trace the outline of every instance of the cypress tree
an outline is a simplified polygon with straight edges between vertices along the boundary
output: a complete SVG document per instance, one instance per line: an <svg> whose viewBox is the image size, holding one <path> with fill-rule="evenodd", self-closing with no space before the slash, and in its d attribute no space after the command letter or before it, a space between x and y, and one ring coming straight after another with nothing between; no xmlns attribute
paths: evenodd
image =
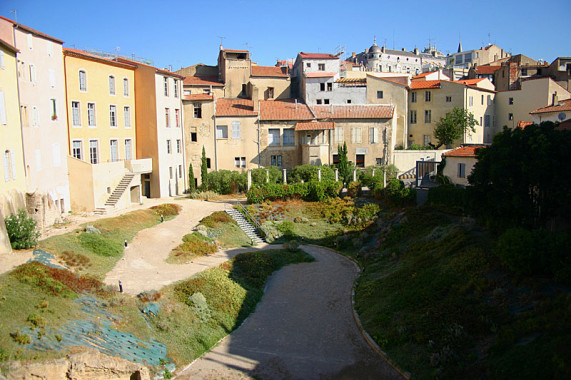
<svg viewBox="0 0 571 380"><path fill-rule="evenodd" d="M193 193L196 191L195 180L194 175L192 162L189 166L188 174L188 178L189 184L188 182L189 193Z"/></svg>
<svg viewBox="0 0 571 380"><path fill-rule="evenodd" d="M202 150L201 167L201 189L204 191L208 190L208 177L207 164L207 160L204 145Z"/></svg>

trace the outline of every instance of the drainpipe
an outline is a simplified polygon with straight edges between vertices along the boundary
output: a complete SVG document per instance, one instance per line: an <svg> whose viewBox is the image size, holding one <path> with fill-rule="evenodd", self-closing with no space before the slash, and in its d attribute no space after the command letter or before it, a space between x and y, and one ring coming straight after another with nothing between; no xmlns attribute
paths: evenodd
<svg viewBox="0 0 571 380"><path fill-rule="evenodd" d="M213 132L214 138L214 157L215 171L218 171L218 166L217 147L217 139L216 132L217 134L216 125L216 97L215 99L213 92L214 106L214 111L213 115L214 125L214 134Z"/></svg>
<svg viewBox="0 0 571 380"><path fill-rule="evenodd" d="M21 105L20 77L18 67L18 52L15 53L16 69L17 86L18 98L18 103L20 115L21 142L22 148L22 153L24 168L24 172L26 177L28 177L28 174L26 160L26 153L24 143L24 134L22 118ZM19 26L14 24L13 27L13 34L14 46L17 50L16 34L16 30Z"/></svg>

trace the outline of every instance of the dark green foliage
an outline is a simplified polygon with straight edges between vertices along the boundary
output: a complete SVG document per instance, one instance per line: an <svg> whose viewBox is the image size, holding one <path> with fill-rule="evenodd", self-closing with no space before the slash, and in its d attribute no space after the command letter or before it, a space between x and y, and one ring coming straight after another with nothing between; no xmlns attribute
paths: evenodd
<svg viewBox="0 0 571 380"><path fill-rule="evenodd" d="M445 116L441 118L434 129L434 134L439 143L433 148L437 149L444 145L450 145L462 137L465 132L475 132L475 128L478 124L472 113L463 108L455 107L452 111L448 112Z"/></svg>
<svg viewBox="0 0 571 380"><path fill-rule="evenodd" d="M288 172L288 183L297 183L302 181L306 182L313 181L318 181L318 170L321 169L321 181L335 181L335 174L333 169L328 166L318 166L307 164L294 167L291 171Z"/></svg>
<svg viewBox="0 0 571 380"><path fill-rule="evenodd" d="M252 186L264 186L267 182L277 184L283 183L283 173L277 166L272 166L267 168L262 168L252 169L251 174L252 172ZM267 181L268 173L269 170L269 181Z"/></svg>
<svg viewBox="0 0 571 380"><path fill-rule="evenodd" d="M450 208L452 208L448 210L456 210L461 211L466 207L467 199L467 190L461 187L456 186L452 184L447 184L436 187L430 188L428 194L428 198L427 203L433 205L443 205Z"/></svg>
<svg viewBox="0 0 571 380"><path fill-rule="evenodd" d="M347 184L347 196L354 198L360 196L362 187L361 188L361 183L356 181L353 181Z"/></svg>
<svg viewBox="0 0 571 380"><path fill-rule="evenodd" d="M190 165L189 163L188 176L188 181L189 181L188 185L188 189L189 193L193 193L196 191L196 187L194 173L192 162Z"/></svg>
<svg viewBox="0 0 571 380"><path fill-rule="evenodd" d="M348 159L347 152L347 145L345 141L343 145L344 146L338 145L338 154L339 162L337 166L338 168L339 179L344 185L348 183L351 179L352 170L351 165Z"/></svg>
<svg viewBox="0 0 571 380"><path fill-rule="evenodd" d="M508 229L499 237L496 252L502 261L512 270L521 275L548 275L567 282L571 280L569 269L571 259L567 253L571 244L571 234L562 232L556 233L543 230L529 230L519 227Z"/></svg>
<svg viewBox="0 0 571 380"><path fill-rule="evenodd" d="M430 150L434 149L433 147L429 146L424 146L415 144L411 144L410 146L405 149L408 150Z"/></svg>
<svg viewBox="0 0 571 380"><path fill-rule="evenodd" d="M503 132L496 135L492 145L484 149L477 150L478 161L468 179L471 185L469 198L473 199L472 213L483 220L494 230L500 232L511 226L554 229L558 225L569 225L571 210L571 176L567 175L571 162L571 130L556 130L553 123L546 122L539 125L530 125L523 129L517 128L513 130L505 128Z"/></svg>
<svg viewBox="0 0 571 380"><path fill-rule="evenodd" d="M396 207L412 206L416 204L416 190L414 189L405 187L404 183L397 179L392 179L387 182L387 187L379 191L379 195L380 199Z"/></svg>
<svg viewBox="0 0 571 380"><path fill-rule="evenodd" d="M236 171L222 170L210 172L208 175L208 189L219 194L236 194L234 193L245 191L247 186L247 173L243 172L241 173Z"/></svg>
<svg viewBox="0 0 571 380"><path fill-rule="evenodd" d="M265 283L267 278L274 270L275 264L271 257L263 252L258 251L256 252L249 252L236 256L233 263L233 267L237 275L244 281L247 286L261 289Z"/></svg>
<svg viewBox="0 0 571 380"><path fill-rule="evenodd" d="M37 243L37 240L40 234L36 229L36 222L30 217L29 217L24 209L20 209L16 215L8 216L5 220L6 229L11 245L13 249L26 249L34 247Z"/></svg>
<svg viewBox="0 0 571 380"><path fill-rule="evenodd" d="M292 237L294 235L294 231L295 225L294 227L294 222L285 220L281 223L277 224L277 229L281 232L282 232L285 237L288 238Z"/></svg>
<svg viewBox="0 0 571 380"><path fill-rule="evenodd" d="M312 181L305 183L295 183L287 185L268 183L261 187L253 187L246 195L249 203L260 203L266 200L283 200L299 198L309 201L319 201L338 196L341 189L341 184L333 181Z"/></svg>
<svg viewBox="0 0 571 380"><path fill-rule="evenodd" d="M90 233L82 233L77 237L82 247L100 256L120 256L123 252L123 245L120 243L104 237L102 235Z"/></svg>
<svg viewBox="0 0 571 380"><path fill-rule="evenodd" d="M208 176L207 159L204 146L203 146L202 150L201 163L201 190L204 190L203 191L208 189Z"/></svg>

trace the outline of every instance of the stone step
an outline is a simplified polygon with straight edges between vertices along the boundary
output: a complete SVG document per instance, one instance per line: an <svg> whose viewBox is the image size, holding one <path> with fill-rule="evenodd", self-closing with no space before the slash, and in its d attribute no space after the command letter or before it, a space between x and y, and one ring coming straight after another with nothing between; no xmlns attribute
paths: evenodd
<svg viewBox="0 0 571 380"><path fill-rule="evenodd" d="M246 235L251 238L254 242L259 243L263 243L264 241L257 231L255 227L249 222L248 222L240 212L234 209L226 210L226 211L237 223L239 227L243 230Z"/></svg>

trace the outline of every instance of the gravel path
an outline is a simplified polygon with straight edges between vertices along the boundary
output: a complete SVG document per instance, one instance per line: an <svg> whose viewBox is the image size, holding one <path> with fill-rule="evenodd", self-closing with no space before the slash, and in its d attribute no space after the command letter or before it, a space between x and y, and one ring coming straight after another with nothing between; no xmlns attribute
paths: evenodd
<svg viewBox="0 0 571 380"><path fill-rule="evenodd" d="M303 249L315 257L316 262L290 265L276 273L269 279L264 296L256 310L240 328L222 340L215 348L185 368L175 379L246 379L252 377L259 379L402 379L401 375L369 347L353 319L351 299L352 285L358 274L358 269L353 262L325 248L304 245Z"/></svg>

